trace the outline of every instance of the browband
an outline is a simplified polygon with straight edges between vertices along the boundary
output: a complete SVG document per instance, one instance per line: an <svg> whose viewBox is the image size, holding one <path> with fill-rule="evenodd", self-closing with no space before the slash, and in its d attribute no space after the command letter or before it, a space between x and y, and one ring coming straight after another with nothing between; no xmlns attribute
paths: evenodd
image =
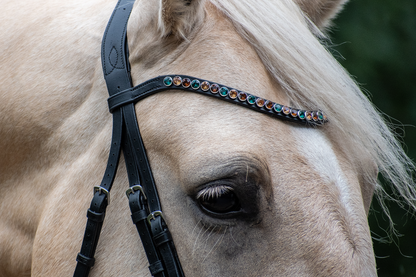
<svg viewBox="0 0 416 277"><path fill-rule="evenodd" d="M169 90L177 90L193 92L204 95L213 97L254 110L255 111L267 114L273 117L289 121L311 125L321 125L329 121L322 111L310 111L294 108L277 103L271 101L245 92L216 83L193 77L184 75L164 75L151 79L136 86L125 90L113 95L108 98L108 103L110 112L114 112L117 108L130 103L135 103L147 97L159 92Z"/></svg>

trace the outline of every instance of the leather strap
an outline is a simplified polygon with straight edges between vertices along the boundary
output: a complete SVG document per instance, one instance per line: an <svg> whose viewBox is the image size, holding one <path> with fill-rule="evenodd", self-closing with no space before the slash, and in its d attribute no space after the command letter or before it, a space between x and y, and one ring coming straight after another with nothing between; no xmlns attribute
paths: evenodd
<svg viewBox="0 0 416 277"><path fill-rule="evenodd" d="M145 191L146 195L148 199L149 211L152 212L161 210L161 206L158 195L155 182L152 174L150 166L141 135L139 129L133 104L129 104L123 107L123 111L127 114L124 116L125 124L127 130L128 136L132 145L134 157L139 170L140 182Z"/></svg>
<svg viewBox="0 0 416 277"><path fill-rule="evenodd" d="M160 76L149 80L136 86L119 92L113 95L108 98L108 103L110 112L112 112L116 109L129 103L135 103L143 99L148 96L152 95L156 93L170 88L166 88L163 84L163 76Z"/></svg>
<svg viewBox="0 0 416 277"><path fill-rule="evenodd" d="M131 217L134 225L135 224L138 231L147 257L150 265L149 269L152 275L158 277L165 277L164 271L165 269L154 245L147 221L147 218L149 214L147 203L147 198L144 192L143 188L140 184L140 177L134 152L135 151L130 140L125 138L123 145L123 151L130 185L130 189L126 192L129 202L130 209L132 213ZM124 137L129 137L126 132Z"/></svg>
<svg viewBox="0 0 416 277"><path fill-rule="evenodd" d="M167 276L184 276L184 275L171 235L162 216L154 217L154 219L151 223L151 228L154 242L161 256L166 268Z"/></svg>
<svg viewBox="0 0 416 277"><path fill-rule="evenodd" d="M152 275L158 277L184 276L178 257L165 222L159 222L160 231L154 232L148 223L149 213L153 216L154 212L161 213L161 207L152 173L140 133L135 113L134 102L129 102L115 108L113 112L113 136L107 168L101 185L95 189L95 193L90 208L87 213L88 219L81 250L77 258L77 265L74 276L79 277L88 276L89 272L95 261L94 256L109 199L109 193L114 180L120 154L121 143L124 142L123 149L130 186L130 193L128 193L129 202L132 213L132 219L138 230L150 264L149 269ZM129 0L120 0L117 4L107 26L102 43L102 63L103 71L110 97L122 91L131 89L130 65L128 59L127 30L127 24L134 2ZM146 196L140 190L135 192L134 187L140 184L143 186ZM162 230L165 235L160 237L156 246L154 236L158 235Z"/></svg>
<svg viewBox="0 0 416 277"><path fill-rule="evenodd" d="M105 212L109 201L109 193L115 177L120 156L122 132L122 111L120 110L113 113L113 125L112 140L106 169L100 185L96 190L94 187L94 195L90 207L87 212L87 222L80 252L77 257L77 263L74 276L79 277L84 277L88 275L95 262L94 256L98 242L99 237L105 216Z"/></svg>
<svg viewBox="0 0 416 277"><path fill-rule="evenodd" d="M127 29L127 25L130 14L133 7L134 1L128 0L119 0L115 8L109 21L102 40L101 58L103 71L106 82L109 95L111 96L123 90L131 88L130 67L128 59Z"/></svg>
<svg viewBox="0 0 416 277"><path fill-rule="evenodd" d="M178 76L182 79L199 80L201 84L205 80L199 79L191 76L183 75L171 75L167 76L159 76L149 80L134 87L129 88L112 95L107 99L110 112L113 112L120 107L124 106L131 103L135 103L147 97L159 92L169 90L178 90L192 92L212 97L250 109L279 119L293 122L308 125L321 125L325 123L325 119L312 120L314 119L307 120L306 116L302 119L297 116L293 116L290 114L286 114L282 111L276 112L276 110L272 108L267 109L265 105L260 107L254 103L250 103L247 101L242 101L237 98L232 98L228 95L224 96L219 93L213 93L209 90L203 90L201 85L197 88L192 88L192 86L185 87L181 85L178 86L174 85L167 86L163 83L165 78L173 78L174 76ZM216 83L220 87L226 87L228 86ZM208 81L211 85L215 82Z"/></svg>

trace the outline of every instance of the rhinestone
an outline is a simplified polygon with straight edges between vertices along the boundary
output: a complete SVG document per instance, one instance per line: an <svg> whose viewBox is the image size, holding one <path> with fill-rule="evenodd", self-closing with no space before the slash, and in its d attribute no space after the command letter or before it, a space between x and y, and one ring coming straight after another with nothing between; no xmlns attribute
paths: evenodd
<svg viewBox="0 0 416 277"><path fill-rule="evenodd" d="M238 91L234 89L231 89L229 92L229 97L232 99L236 99L238 95Z"/></svg>
<svg viewBox="0 0 416 277"><path fill-rule="evenodd" d="M283 111L282 110L283 106L281 105L276 103L275 105L274 103L274 110L279 113Z"/></svg>
<svg viewBox="0 0 416 277"><path fill-rule="evenodd" d="M322 121L324 120L324 116L322 112L319 111L317 112L318 118L321 122Z"/></svg>
<svg viewBox="0 0 416 277"><path fill-rule="evenodd" d="M197 89L200 87L200 81L196 79L191 82L191 87L196 90Z"/></svg>
<svg viewBox="0 0 416 277"><path fill-rule="evenodd" d="M303 120L304 118L305 120L306 114L305 115L306 111L302 110L300 110L298 113L298 117Z"/></svg>
<svg viewBox="0 0 416 277"><path fill-rule="evenodd" d="M172 78L170 77L165 77L163 81L163 82L165 85L166 86L171 86L173 82Z"/></svg>
<svg viewBox="0 0 416 277"><path fill-rule="evenodd" d="M256 101L256 105L260 108L264 106L266 101L265 100L261 98L257 98Z"/></svg>
<svg viewBox="0 0 416 277"><path fill-rule="evenodd" d="M329 121L328 120L327 116L324 114L323 117L325 122Z"/></svg>
<svg viewBox="0 0 416 277"><path fill-rule="evenodd" d="M209 82L205 81L203 83L202 81L201 88L203 91L208 91L210 87L210 86Z"/></svg>
<svg viewBox="0 0 416 277"><path fill-rule="evenodd" d="M245 92L240 92L238 95L238 99L241 101L246 101L248 96Z"/></svg>
<svg viewBox="0 0 416 277"><path fill-rule="evenodd" d="M217 84L212 84L210 88L211 92L214 93L218 93L219 89L219 85Z"/></svg>
<svg viewBox="0 0 416 277"><path fill-rule="evenodd" d="M182 83L182 78L179 76L175 76L173 79L173 84L176 86L180 86Z"/></svg>
<svg viewBox="0 0 416 277"><path fill-rule="evenodd" d="M312 112L308 111L305 113L306 120L307 119L309 121L313 119Z"/></svg>
<svg viewBox="0 0 416 277"><path fill-rule="evenodd" d="M313 121L318 121L319 117L318 119L318 115L317 112L314 112L312 113Z"/></svg>
<svg viewBox="0 0 416 277"><path fill-rule="evenodd" d="M182 86L186 88L188 88L191 84L191 80L188 78L184 78L182 81Z"/></svg>
<svg viewBox="0 0 416 277"><path fill-rule="evenodd" d="M291 109L291 116L293 117L297 117L298 115L298 110L294 109Z"/></svg>
<svg viewBox="0 0 416 277"><path fill-rule="evenodd" d="M285 106L283 106L282 111L285 115L289 115L291 111L291 109L289 107Z"/></svg>
<svg viewBox="0 0 416 277"><path fill-rule="evenodd" d="M228 95L229 89L226 87L221 87L219 91L219 94L224 97Z"/></svg>
<svg viewBox="0 0 416 277"><path fill-rule="evenodd" d="M247 102L250 104L255 104L256 102L256 97L252 95L249 95L247 99Z"/></svg>
<svg viewBox="0 0 416 277"><path fill-rule="evenodd" d="M272 103L274 102L272 102L268 100L267 100L265 104L265 107L269 110L271 110L272 109L274 104Z"/></svg>

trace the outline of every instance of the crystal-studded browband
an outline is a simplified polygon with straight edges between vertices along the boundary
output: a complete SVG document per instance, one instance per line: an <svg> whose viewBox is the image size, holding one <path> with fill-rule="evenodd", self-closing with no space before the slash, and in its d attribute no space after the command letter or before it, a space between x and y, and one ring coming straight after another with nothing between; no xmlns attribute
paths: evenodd
<svg viewBox="0 0 416 277"><path fill-rule="evenodd" d="M228 102L236 104L281 119L309 125L321 125L329 121L322 111L311 111L294 108L271 101L230 87L185 75L164 75L151 79L132 88L120 92L108 98L110 112L124 105L131 103L135 103L149 96L161 91L175 89L188 91L202 94L224 100Z"/></svg>

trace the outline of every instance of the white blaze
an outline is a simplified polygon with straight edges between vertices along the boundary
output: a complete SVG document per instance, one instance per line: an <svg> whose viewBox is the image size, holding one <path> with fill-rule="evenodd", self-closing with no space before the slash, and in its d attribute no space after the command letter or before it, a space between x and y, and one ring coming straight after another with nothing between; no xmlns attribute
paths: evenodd
<svg viewBox="0 0 416 277"><path fill-rule="evenodd" d="M302 128L296 127L291 129L295 138L304 138L301 140L297 140L298 151L309 161L309 165L313 167L320 175L323 179L327 179L331 183L335 183L340 193L340 199L348 214L352 214L352 209L350 201L351 189L347 180L347 179L340 166L339 161L334 152L331 144L327 137L321 133L318 129L310 128Z"/></svg>

